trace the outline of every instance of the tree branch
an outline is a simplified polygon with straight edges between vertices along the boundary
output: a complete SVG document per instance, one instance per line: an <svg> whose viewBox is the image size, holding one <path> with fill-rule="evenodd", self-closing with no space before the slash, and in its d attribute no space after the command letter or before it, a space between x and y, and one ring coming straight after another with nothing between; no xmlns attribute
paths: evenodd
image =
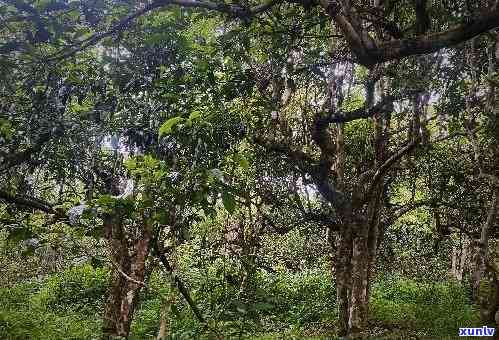
<svg viewBox="0 0 499 340"><path fill-rule="evenodd" d="M433 53L443 48L450 47L456 45L495 28L499 27L499 12L496 6L490 7L465 23L454 27L448 30L431 34L420 34L416 37L393 40L381 43L376 43L362 27L361 25L354 25L357 20L356 15L353 11L345 9L339 1L320 0L322 6L328 13L342 32L352 51L357 58L357 62L367 67L371 67L379 63L399 59L410 56ZM419 30L423 30L427 28L425 23L427 14L426 10L422 11L422 6L418 6L418 24L420 24ZM423 4L424 1L417 1Z"/></svg>
<svg viewBox="0 0 499 340"><path fill-rule="evenodd" d="M287 145L268 141L258 136L254 138L254 142L269 151L280 154L284 154L288 159L296 164L301 171L311 176L313 181L323 198L337 208L343 209L350 204L350 203L345 194L335 188L333 184L329 182L329 169L328 164L318 163L311 157L302 151L298 150L294 150Z"/></svg>
<svg viewBox="0 0 499 340"><path fill-rule="evenodd" d="M393 103L394 97L390 96L387 96L374 106L370 108L365 106L361 108L351 111L345 112L341 112L334 114L329 115L328 117L322 118L317 121L317 125L318 124L344 123L360 119L372 117L377 114L389 113L393 111Z"/></svg>
<svg viewBox="0 0 499 340"><path fill-rule="evenodd" d="M386 42L382 44L374 51L370 52L376 64L377 63L403 58L409 56L433 53L443 48L454 46L497 27L499 27L499 12L494 7L488 11L472 19L468 23L457 26L445 31L427 35L421 35L414 38L410 38Z"/></svg>
<svg viewBox="0 0 499 340"><path fill-rule="evenodd" d="M276 4L280 2L279 0L272 0L262 4L249 8L238 5L221 3L217 3L209 1L187 0L165 0L159 2L164 2L165 5L171 4L176 5L183 7L202 8L216 11L228 14L241 19L249 18L255 15L266 11L272 7Z"/></svg>
<svg viewBox="0 0 499 340"><path fill-rule="evenodd" d="M173 276L173 279L178 289L186 301L196 317L201 324L208 329L215 335L217 339L223 339L221 335L215 330L211 328L199 309L191 297L187 288L182 281L178 276L174 274L173 269L168 260L166 256L159 248L158 244L154 244L154 249L160 261L163 265L166 270Z"/></svg>
<svg viewBox="0 0 499 340"><path fill-rule="evenodd" d="M424 206L430 206L436 203L432 200L425 200L423 201L413 202L405 205L401 207L395 211L391 213L391 216L388 220L387 225L390 225L394 223L400 218L404 215L414 210Z"/></svg>
<svg viewBox="0 0 499 340"><path fill-rule="evenodd" d="M120 269L118 265L111 260L107 260L107 262L110 262L116 271L121 275L127 280L138 285L139 286L134 289L136 289L140 288L142 286L146 288L147 289L148 287L146 283L138 280L134 279L128 275L122 270Z"/></svg>
<svg viewBox="0 0 499 340"><path fill-rule="evenodd" d="M49 214L61 215L60 212L53 209L52 205L48 203L38 199L32 197L22 196L13 195L5 191L0 190L0 199L8 203L9 203L39 210Z"/></svg>
<svg viewBox="0 0 499 340"><path fill-rule="evenodd" d="M416 139L411 141L405 146L400 149L385 161L376 171L373 176L373 179L365 196L364 201L370 198L376 186L383 177L396 162L398 161L406 154L416 147L419 141Z"/></svg>
<svg viewBox="0 0 499 340"><path fill-rule="evenodd" d="M430 18L426 9L427 1L428 0L415 0L414 2L416 17L416 30L417 34L422 35L420 34L425 34L426 32L430 27L431 22Z"/></svg>
<svg viewBox="0 0 499 340"><path fill-rule="evenodd" d="M289 145L281 143L274 142L267 140L260 136L256 136L253 140L258 145L271 152L285 155L288 159L293 161L298 168L305 173L311 174L314 170L313 169L317 166L317 162L310 156L304 152L300 150L296 150L292 149Z"/></svg>
<svg viewBox="0 0 499 340"><path fill-rule="evenodd" d="M99 32L84 40L78 42L79 46L68 51L63 50L49 58L50 61L57 61L70 57L83 50L91 46L96 44L103 39L115 33L123 31L131 25L135 19L148 13L156 9L166 7L172 5L189 8L198 8L211 10L227 14L240 19L249 19L253 16L268 10L282 0L271 0L263 4L248 8L240 5L219 3L209 1L191 0L156 0L130 15L120 20L105 32Z"/></svg>

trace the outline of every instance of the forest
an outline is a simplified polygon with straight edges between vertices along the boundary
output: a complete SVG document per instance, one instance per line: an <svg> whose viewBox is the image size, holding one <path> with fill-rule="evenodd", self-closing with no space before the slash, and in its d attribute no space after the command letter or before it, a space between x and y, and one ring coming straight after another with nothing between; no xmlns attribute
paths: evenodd
<svg viewBox="0 0 499 340"><path fill-rule="evenodd" d="M463 336L484 336L499 340L499 3L495 0L0 0L0 340L119 339L457 339Z"/></svg>

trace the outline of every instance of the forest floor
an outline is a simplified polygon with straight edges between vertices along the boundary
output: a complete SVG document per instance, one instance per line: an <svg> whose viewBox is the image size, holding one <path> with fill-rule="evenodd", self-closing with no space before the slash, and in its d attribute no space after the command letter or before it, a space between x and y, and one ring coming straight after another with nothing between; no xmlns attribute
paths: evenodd
<svg viewBox="0 0 499 340"><path fill-rule="evenodd" d="M107 279L106 271L88 266L55 274L37 282L22 283L0 289L0 339L14 340L29 339L43 340L74 339L99 339L103 301ZM368 339L458 339L459 327L480 327L475 307L470 303L466 288L454 282L420 283L406 278L379 281L373 288L371 303L371 319L368 329ZM301 302L288 299L275 300L273 309L265 311L266 316L257 313L257 319L239 314L226 314L231 316L217 322L217 329L227 339L335 339L335 310L334 301L320 308L311 304L317 300L317 289L295 292ZM164 294L164 287L144 295L132 325L130 340L154 339L158 328L158 317ZM209 338L180 298L171 321L172 339L200 339ZM278 286L278 292L263 291L269 295L292 296L287 286ZM205 310L206 315L210 318L209 311ZM273 283L267 287L276 287Z"/></svg>

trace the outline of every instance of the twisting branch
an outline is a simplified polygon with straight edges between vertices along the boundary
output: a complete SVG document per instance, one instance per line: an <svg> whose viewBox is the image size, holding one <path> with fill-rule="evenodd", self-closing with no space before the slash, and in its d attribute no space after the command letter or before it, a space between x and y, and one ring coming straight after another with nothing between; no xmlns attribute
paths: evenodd
<svg viewBox="0 0 499 340"><path fill-rule="evenodd" d="M127 280L138 285L139 286L134 289L136 289L140 288L142 286L146 288L147 289L148 287L146 283L135 279L126 274L123 270L120 269L118 265L111 260L107 260L107 262L110 262L116 271L121 275Z"/></svg>
<svg viewBox="0 0 499 340"><path fill-rule="evenodd" d="M475 134L475 131L471 129L471 127L466 124L466 130L467 134L472 146L476 165L479 171L479 177L486 179L492 184L497 187L499 187L499 179L497 176L487 173L484 169L482 158L482 154L480 146Z"/></svg>
<svg viewBox="0 0 499 340"><path fill-rule="evenodd" d="M344 193L336 189L334 185L329 180L329 166L323 162L318 162L302 151L292 149L289 145L268 141L261 137L255 137L254 142L269 151L275 153L285 155L288 160L293 163L304 173L310 175L319 192L325 200L332 204L334 207L343 209L351 204L350 201Z"/></svg>
<svg viewBox="0 0 499 340"><path fill-rule="evenodd" d="M418 141L417 140L413 140L405 146L400 149L383 163L377 170L374 175L373 182L374 183L375 183L388 171L391 166L406 154L409 152L417 145Z"/></svg>
<svg viewBox="0 0 499 340"><path fill-rule="evenodd" d="M342 32L352 51L357 58L357 62L367 67L371 67L377 64L410 56L432 53L444 48L454 46L495 28L499 27L499 8L494 4L463 24L451 28L447 30L431 34L421 34L415 37L392 40L381 43L376 42L358 22L358 16L350 7L346 6L347 1L335 0L320 0L321 5L331 17ZM422 11L421 6L418 7L418 23L420 32L427 29L429 24L425 22L427 14Z"/></svg>
<svg viewBox="0 0 499 340"><path fill-rule="evenodd" d="M104 32L99 32L94 34L88 38L79 42L79 46L68 51L63 50L48 59L51 61L55 61L62 60L68 58L85 49L97 43L103 39L113 34L124 30L130 26L133 21L137 18L153 10L162 6L161 2L155 1L134 13L124 18L114 25L108 30Z"/></svg>
<svg viewBox="0 0 499 340"><path fill-rule="evenodd" d="M0 190L0 199L8 203L25 207L31 208L42 211L46 213L51 214L62 215L60 211L55 210L52 205L47 202L41 200L33 197L13 195L5 191Z"/></svg>
<svg viewBox="0 0 499 340"><path fill-rule="evenodd" d="M227 14L240 19L249 19L253 16L268 10L282 0L271 0L263 4L252 7L246 7L234 4L218 3L209 1L195 0L156 0L119 21L106 31L97 33L84 40L79 42L77 47L69 50L64 50L49 58L50 61L57 61L70 57L83 50L91 46L96 44L103 39L114 34L122 31L126 29L138 18L156 9L166 7L172 5L189 8L197 8L211 10Z"/></svg>
<svg viewBox="0 0 499 340"><path fill-rule="evenodd" d="M435 204L434 200L426 200L422 201L412 202L400 207L391 213L386 223L387 225L391 225L394 223L400 218L406 214L421 207L427 206L431 206L435 205Z"/></svg>
<svg viewBox="0 0 499 340"><path fill-rule="evenodd" d="M368 190L364 198L364 201L368 200L371 196L376 186L383 177L397 161L398 161L405 155L415 148L419 141L416 139L411 141L405 146L400 149L396 152L383 163L375 172L372 180Z"/></svg>
<svg viewBox="0 0 499 340"><path fill-rule="evenodd" d="M352 111L344 112L333 113L327 117L319 119L316 124L344 123L360 119L372 117L377 114L383 114L393 112L393 105L394 97L390 96L387 96L377 104L370 108L365 106L361 108Z"/></svg>
<svg viewBox="0 0 499 340"><path fill-rule="evenodd" d="M350 1L338 0L321 0L317 1L331 17L342 32L353 53L357 58L357 62L365 66L370 67L383 62L400 59L408 56L432 53L446 47L451 47L495 28L499 27L499 12L496 6L491 6L465 23L444 31L431 34L424 33L429 25L427 14L424 8L425 1L417 0L423 5L417 6L417 22L419 35L412 38L403 38L380 43L374 40L363 26L359 15L351 5ZM276 5L282 2L298 3L304 6L309 6L311 2L304 0L299 1L285 0L272 0L256 6L248 7L237 4L218 3L206 0L155 0L136 12L122 19L105 32L98 32L87 39L79 42L77 47L64 50L48 59L52 61L57 61L71 56L95 44L104 38L125 29L137 18L155 9L174 5L182 7L205 9L227 14L233 17L248 21L254 16L267 11ZM28 8L24 6L21 10L26 11L36 18ZM38 30L43 33L41 25Z"/></svg>

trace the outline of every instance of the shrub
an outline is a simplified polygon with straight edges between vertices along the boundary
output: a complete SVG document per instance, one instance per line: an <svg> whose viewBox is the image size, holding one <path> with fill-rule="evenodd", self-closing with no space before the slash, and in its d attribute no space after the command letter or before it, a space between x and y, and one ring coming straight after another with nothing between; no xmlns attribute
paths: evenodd
<svg viewBox="0 0 499 340"><path fill-rule="evenodd" d="M397 278L393 278L378 282L374 285L371 301L371 308L372 318L388 327L409 328L420 332L427 336L457 336L459 327L471 327L478 324L477 314L468 299L465 289L460 285L454 282L420 283L412 280Z"/></svg>
<svg viewBox="0 0 499 340"><path fill-rule="evenodd" d="M98 310L102 307L107 286L108 275L108 271L102 268L94 268L89 265L82 265L84 266L74 267L50 276L44 283L42 289L34 296L35 302L40 304L51 310L59 311L76 310L94 312Z"/></svg>
<svg viewBox="0 0 499 340"><path fill-rule="evenodd" d="M90 266L86 266L72 268L50 276L42 282L30 282L15 285L9 288L0 289L0 338L12 340L31 339L47 340L68 339L95 339L99 337L101 326L101 318L98 310L102 304L106 284L107 272L102 269L95 269Z"/></svg>

